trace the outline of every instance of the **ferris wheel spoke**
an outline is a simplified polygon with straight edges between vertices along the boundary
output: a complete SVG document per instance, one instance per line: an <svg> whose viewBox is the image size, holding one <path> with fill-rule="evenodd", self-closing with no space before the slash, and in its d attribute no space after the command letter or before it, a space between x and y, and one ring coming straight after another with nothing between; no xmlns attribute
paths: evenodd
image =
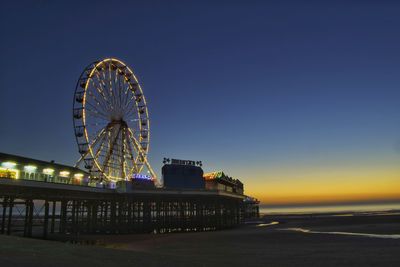
<svg viewBox="0 0 400 267"><path fill-rule="evenodd" d="M118 86L119 102L119 106L122 106L123 94L123 86L121 84L121 80L123 80L119 77L123 74L119 74L120 69L116 70L118 71Z"/></svg>
<svg viewBox="0 0 400 267"><path fill-rule="evenodd" d="M115 92L117 105L118 106L120 107L121 106L120 103L119 98L120 100L120 90L119 83L117 84L118 80L119 82L119 77L118 73L119 69L116 65L115 67L115 71L113 72L114 76L113 82L114 86L114 88L116 88Z"/></svg>
<svg viewBox="0 0 400 267"><path fill-rule="evenodd" d="M140 108L134 105L133 105L130 107L124 112L124 114L127 118L136 117L135 119L131 120L132 121L137 121L139 124L140 122L143 118L140 117L139 109Z"/></svg>
<svg viewBox="0 0 400 267"><path fill-rule="evenodd" d="M96 80L97 84L96 86L95 79L91 79L94 89L95 88L102 98L103 102L106 105L104 106L110 105L110 103L105 95L103 90L99 81Z"/></svg>
<svg viewBox="0 0 400 267"><path fill-rule="evenodd" d="M106 135L104 135L101 140L100 144L96 152L95 154L94 152L94 158L97 159L98 159L100 154L103 149L104 145L106 141Z"/></svg>
<svg viewBox="0 0 400 267"><path fill-rule="evenodd" d="M108 121L108 120L105 114L101 113L100 113L97 111L92 110L88 108L86 108L86 112L87 110L90 115L91 116L96 117L98 119L105 120L103 121Z"/></svg>
<svg viewBox="0 0 400 267"><path fill-rule="evenodd" d="M118 77L117 77L112 81L114 81L114 85L116 90L115 91L115 99L116 105L118 108L118 112L121 113L122 113L121 99L120 88L120 81ZM117 74L113 73L115 74L113 75L119 75Z"/></svg>
<svg viewBox="0 0 400 267"><path fill-rule="evenodd" d="M114 138L114 139L110 144L110 146L106 157L103 163L104 165L102 166L106 166L110 159L113 153L114 147L119 135L121 130L121 126L120 126L117 133Z"/></svg>
<svg viewBox="0 0 400 267"><path fill-rule="evenodd" d="M134 114L139 112L138 110L138 106L133 106L130 108L125 112L124 111L125 116L129 117ZM141 119L139 114L138 116L140 121L140 119Z"/></svg>
<svg viewBox="0 0 400 267"><path fill-rule="evenodd" d="M92 126L98 128L100 126L102 128L104 128L107 124L107 123L104 119L103 122L97 122L99 121L87 123L86 125L88 126Z"/></svg>
<svg viewBox="0 0 400 267"><path fill-rule="evenodd" d="M100 137L101 139L105 131L105 129L103 128L99 130L98 130L96 134L93 136L95 136L91 142L89 143L89 147L91 148L95 146L100 139Z"/></svg>
<svg viewBox="0 0 400 267"><path fill-rule="evenodd" d="M130 101L134 98L135 98L135 90L133 88L132 84L129 82L125 81L125 78L124 80L124 84L126 84L125 94L124 99L124 105L123 103L124 109ZM132 94L132 96L129 95Z"/></svg>
<svg viewBox="0 0 400 267"><path fill-rule="evenodd" d="M97 121L93 120L93 121L88 122L87 121L86 126L90 126L97 130L94 131L95 136L97 136L100 132L102 129L106 128L107 123L108 125L107 121L103 120L101 121ZM99 128L101 129L98 129Z"/></svg>
<svg viewBox="0 0 400 267"><path fill-rule="evenodd" d="M126 103L130 96L130 94L133 94L133 90L134 91L129 80L129 77L124 77L124 79L122 79L123 102L122 101L121 106L125 106ZM130 75L132 75L131 73Z"/></svg>
<svg viewBox="0 0 400 267"><path fill-rule="evenodd" d="M134 163L136 166L137 169L138 160L140 155L137 151L136 146L133 144L136 143L132 140L131 133L128 128L127 131L127 135L128 137L127 142L129 146L130 153L133 155L137 155L134 160ZM137 172L139 171L138 169ZM134 137L133 138L134 140ZM133 158L132 159L133 161Z"/></svg>
<svg viewBox="0 0 400 267"><path fill-rule="evenodd" d="M121 158L120 156L121 164L121 173L123 178L127 177L126 176L125 169L125 147L124 142L126 137L125 135L126 133L124 129L121 132Z"/></svg>
<svg viewBox="0 0 400 267"><path fill-rule="evenodd" d="M97 84L98 82L99 88L100 89L101 89L103 93L108 95L108 93L106 89L107 89L107 85L105 83L105 78L103 70L101 73L100 71L96 69L94 73L97 79L96 80Z"/></svg>
<svg viewBox="0 0 400 267"><path fill-rule="evenodd" d="M87 110L88 112L86 115L86 125L95 126L105 126L109 123L107 117L106 119L103 115L96 113L97 112L91 110Z"/></svg>
<svg viewBox="0 0 400 267"><path fill-rule="evenodd" d="M130 84L127 84L126 90L123 96L123 100L121 105L123 108L124 111L128 106L129 100L132 98L130 97L134 98L134 93L130 88ZM125 80L124 83L125 85Z"/></svg>
<svg viewBox="0 0 400 267"><path fill-rule="evenodd" d="M103 78L99 78L101 81L104 87L104 91L106 92L110 103L111 109L112 110L114 109L115 103L113 101L113 97L111 91L112 89L113 88L109 86L108 77L107 72L105 66L104 69L101 73L101 74Z"/></svg>
<svg viewBox="0 0 400 267"><path fill-rule="evenodd" d="M105 75L105 71L103 71L100 73L96 68L96 71L94 72L97 78L99 85L101 82L102 88L105 90L102 90L103 94L106 99L111 99L108 102L111 108L113 107L113 103L112 102L110 93L108 87L105 82L107 80ZM107 97L105 96L106 94L107 96Z"/></svg>
<svg viewBox="0 0 400 267"><path fill-rule="evenodd" d="M87 98L85 102L86 105L86 103L90 105L93 109L94 110L98 112L100 112L104 115L108 113L108 110L104 110L102 106L93 99L89 98ZM107 117L106 115L105 117Z"/></svg>
<svg viewBox="0 0 400 267"><path fill-rule="evenodd" d="M86 107L90 106L90 111L96 114L100 115L104 117L104 119L107 119L107 115L105 114L109 113L105 111L100 108L95 104L90 101L86 101Z"/></svg>
<svg viewBox="0 0 400 267"><path fill-rule="evenodd" d="M131 143L135 146L133 146L135 149L138 155L144 158L148 157L147 156L146 151L145 151L140 147L139 143L133 135L130 136L132 141L134 141Z"/></svg>
<svg viewBox="0 0 400 267"><path fill-rule="evenodd" d="M108 112L107 106L108 105L104 103L102 99L102 101L99 101L95 95L90 91L88 91L89 95L90 96L91 96L96 103L98 107L99 106L101 108L102 112L106 112L104 113Z"/></svg>
<svg viewBox="0 0 400 267"><path fill-rule="evenodd" d="M135 154L130 143L129 138L129 134L128 129L126 129L126 133L127 139L125 141L127 145L127 148L130 154L129 154L131 157L132 162L134 162L133 167L132 167L130 172L129 175L133 174L132 173L132 170L137 173L138 173L137 164L136 160L134 160L134 154Z"/></svg>
<svg viewBox="0 0 400 267"><path fill-rule="evenodd" d="M101 131L107 127L103 127L99 125L100 126L94 127L89 126L88 135L90 140L98 136Z"/></svg>
<svg viewBox="0 0 400 267"><path fill-rule="evenodd" d="M133 93L133 88L131 88L131 84L124 79L123 81L125 89L124 94L126 96L124 104L126 104L126 100L130 97L127 96L129 96L129 92Z"/></svg>
<svg viewBox="0 0 400 267"><path fill-rule="evenodd" d="M102 128L101 128L94 133L90 134L89 135L90 140L92 140L94 141L90 141L88 147L92 148L92 149L96 147L99 141L100 138L101 140L104 136L105 132L105 127L104 127Z"/></svg>
<svg viewBox="0 0 400 267"><path fill-rule="evenodd" d="M114 107L116 107L115 98L115 94L113 94L112 87L113 89L112 82L112 76L111 67L112 63L108 64L108 76L109 90L110 94L112 97L113 103Z"/></svg>
<svg viewBox="0 0 400 267"><path fill-rule="evenodd" d="M115 90L110 90L110 92L112 95L113 102L115 107L115 110L118 112L120 108L120 105L118 104L118 100L116 86L114 82L113 73L110 66L109 73L109 78L110 88L112 88Z"/></svg>
<svg viewBox="0 0 400 267"><path fill-rule="evenodd" d="M88 147L90 148L96 145L96 144L100 139L100 138L104 133L104 129L101 129L96 135L96 136ZM84 160L84 159L90 152L89 148L81 157L77 162L76 165L77 167L81 161Z"/></svg>
<svg viewBox="0 0 400 267"><path fill-rule="evenodd" d="M87 115L85 121L86 119L85 125L89 126L93 126L95 127L100 126L104 126L108 124L108 120L103 117L100 115L88 109L87 110Z"/></svg>
<svg viewBox="0 0 400 267"><path fill-rule="evenodd" d="M128 107L129 103L137 97L135 95L132 91L131 94L132 92L132 97L128 98L128 100L125 106L124 107L124 108Z"/></svg>
<svg viewBox="0 0 400 267"><path fill-rule="evenodd" d="M90 110L85 110L89 113L86 114L88 115L86 119L86 125L95 126L104 126L108 124L108 123L107 119L103 118L100 114L100 116L96 113Z"/></svg>
<svg viewBox="0 0 400 267"><path fill-rule="evenodd" d="M100 108L103 112L107 112L108 111L106 107L104 106L104 102L97 99L97 98L93 93L89 91L88 93L91 98L93 98L93 99L96 103L99 109ZM89 99L85 100L88 101L88 100Z"/></svg>

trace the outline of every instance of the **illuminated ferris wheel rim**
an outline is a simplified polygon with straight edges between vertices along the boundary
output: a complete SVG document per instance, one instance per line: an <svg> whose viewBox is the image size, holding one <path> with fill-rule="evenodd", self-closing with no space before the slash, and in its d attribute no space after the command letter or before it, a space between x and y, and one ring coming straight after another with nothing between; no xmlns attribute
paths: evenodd
<svg viewBox="0 0 400 267"><path fill-rule="evenodd" d="M131 69L123 62L115 58L108 58L91 63L82 73L79 79L75 90L73 110L74 114L74 124L75 134L81 156L77 164L83 160L86 168L90 169L94 167L105 176L108 180L117 180L126 179L131 175L135 173L140 173L145 165L152 177L156 178L155 174L147 160L147 155L149 150L150 130L150 124L146 100L138 80ZM99 159L99 154L101 155L103 143L95 154L94 147L104 133L109 135L109 149L105 162ZM93 115L101 116L106 126L97 131L95 138L90 135L89 129L88 118L94 119ZM117 142L117 138L121 138L120 145L123 154L116 155L113 150L113 145ZM110 158L117 162L121 171L116 176L111 173L116 170L116 166L111 166ZM132 123L128 120L133 114L129 113L135 109L137 117L136 121ZM122 103L122 97L129 98L129 94L133 95L126 104ZM89 112L88 103L94 109L98 108L103 112L93 111ZM130 154L125 151L123 149L130 146ZM135 125L138 128L132 130L131 125ZM97 96L99 100L94 95L97 90L99 94ZM91 98L96 100L90 104ZM134 151L135 149L136 155L134 160ZM136 133L140 134L135 138ZM125 90L125 94L121 93ZM117 86L117 79L119 86ZM133 165L130 167L126 165Z"/></svg>
<svg viewBox="0 0 400 267"><path fill-rule="evenodd" d="M119 60L115 58L107 58L103 60L98 62L90 73L87 81L85 87L85 93L90 82L90 80L93 76L98 67L107 62L117 62L123 66L127 69L134 79L138 88L143 96L143 101L144 103L147 120L148 125L147 127L148 135L147 139L149 143L150 137L150 124L148 118L148 111L146 101L141 87L136 77L133 72L126 64ZM84 109L83 114L83 120L84 124L86 123L85 118L86 120L85 111ZM85 131L85 135L88 140L88 135L86 129ZM89 146L89 150L93 157L93 152ZM148 152L149 146L147 146L146 153ZM84 104L82 105L85 105L86 97L84 99Z"/></svg>

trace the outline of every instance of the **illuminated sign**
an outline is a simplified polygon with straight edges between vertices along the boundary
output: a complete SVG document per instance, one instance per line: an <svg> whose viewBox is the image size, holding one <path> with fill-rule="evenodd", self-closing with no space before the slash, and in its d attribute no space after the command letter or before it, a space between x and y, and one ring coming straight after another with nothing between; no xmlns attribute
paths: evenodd
<svg viewBox="0 0 400 267"><path fill-rule="evenodd" d="M174 165L181 165L198 166L202 167L202 162L200 161L185 160L175 159L164 158L163 162L164 164L168 164L170 163Z"/></svg>
<svg viewBox="0 0 400 267"><path fill-rule="evenodd" d="M134 174L132 178L133 179L149 180L153 180L153 178L151 176L142 174Z"/></svg>
<svg viewBox="0 0 400 267"><path fill-rule="evenodd" d="M171 164L182 165L188 165L195 166L196 164L196 162L194 161L188 160L172 159L171 160Z"/></svg>

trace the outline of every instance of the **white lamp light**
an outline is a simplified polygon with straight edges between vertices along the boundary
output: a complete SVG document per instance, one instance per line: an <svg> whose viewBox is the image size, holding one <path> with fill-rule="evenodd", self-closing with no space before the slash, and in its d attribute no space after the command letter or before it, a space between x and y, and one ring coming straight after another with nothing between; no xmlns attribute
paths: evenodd
<svg viewBox="0 0 400 267"><path fill-rule="evenodd" d="M24 168L25 172L32 173L36 171L37 167L32 165L28 165L24 166Z"/></svg>

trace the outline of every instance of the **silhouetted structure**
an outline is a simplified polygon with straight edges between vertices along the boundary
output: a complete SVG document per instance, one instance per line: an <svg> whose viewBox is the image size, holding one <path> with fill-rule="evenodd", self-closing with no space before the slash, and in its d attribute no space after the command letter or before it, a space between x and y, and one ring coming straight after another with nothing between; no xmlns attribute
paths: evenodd
<svg viewBox="0 0 400 267"><path fill-rule="evenodd" d="M48 239L48 234L74 237L78 234L113 233L165 232L204 231L228 228L240 225L244 221L243 195L223 190L205 190L202 176L203 172L199 166L182 166L191 168L177 168L181 170L195 170L189 180L194 189L181 189L155 188L151 180L146 177L136 178L115 189L92 186L88 183L79 185L73 182L75 172L80 173L79 169L63 165L5 154L0 154L0 164L3 175L0 179L0 232L8 234L19 233L25 236L36 236ZM69 169L69 181L58 180L58 174ZM53 169L52 179L44 179L47 169ZM28 166L27 171L36 173L32 176L25 174L24 169ZM184 177L178 176L181 181Z"/></svg>
<svg viewBox="0 0 400 267"><path fill-rule="evenodd" d="M244 215L245 218L259 218L260 215L259 210L259 205L260 201L258 199L248 196L246 196L243 201L244 205L243 207Z"/></svg>
<svg viewBox="0 0 400 267"><path fill-rule="evenodd" d="M174 158L170 164L165 164L162 168L162 172L164 188L169 189L205 189L205 182L203 178L203 171L200 166L196 166L194 161L174 160Z"/></svg>

